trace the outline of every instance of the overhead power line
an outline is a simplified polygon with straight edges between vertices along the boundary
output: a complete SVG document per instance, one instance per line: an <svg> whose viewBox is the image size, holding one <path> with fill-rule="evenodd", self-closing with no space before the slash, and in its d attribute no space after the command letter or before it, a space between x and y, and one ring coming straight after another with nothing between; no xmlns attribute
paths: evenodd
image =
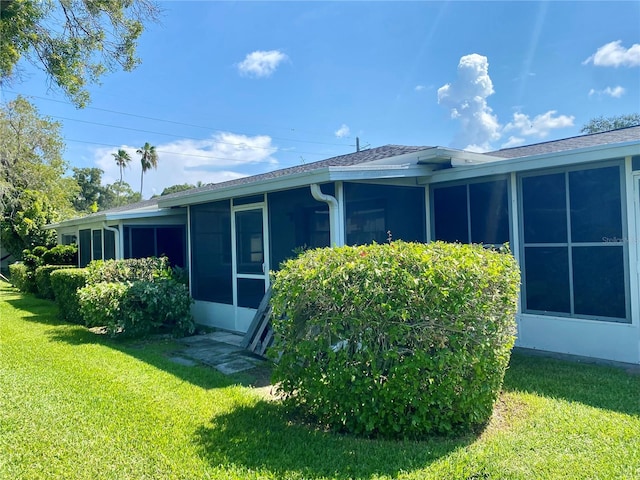
<svg viewBox="0 0 640 480"><path fill-rule="evenodd" d="M155 121L171 124L203 129L215 132L228 133L233 133L226 130L222 129L176 121L146 116L127 112L123 112L99 107L87 106L86 109L101 111L114 114ZM334 146L349 147L354 145L314 141L312 140L301 140L282 137L269 137L275 140L325 145ZM71 103L60 100L40 96L21 93L11 90L5 89L6 92L33 98L72 106ZM263 134L243 134L250 136L258 136ZM353 137L342 137L350 139Z"/></svg>

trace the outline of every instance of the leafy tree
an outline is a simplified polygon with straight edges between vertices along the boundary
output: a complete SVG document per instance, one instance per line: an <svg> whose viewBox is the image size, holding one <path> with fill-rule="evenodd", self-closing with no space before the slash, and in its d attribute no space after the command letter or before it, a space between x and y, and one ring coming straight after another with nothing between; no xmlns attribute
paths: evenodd
<svg viewBox="0 0 640 480"><path fill-rule="evenodd" d="M74 208L79 212L92 213L94 203L99 209L101 202L101 198L104 193L105 188L101 185L103 170L98 168L73 168L73 177L79 185L80 189L79 193L73 201Z"/></svg>
<svg viewBox="0 0 640 480"><path fill-rule="evenodd" d="M594 118L584 125L580 131L582 133L590 134L608 131L628 127L640 125L640 113L633 113L635 114L630 114L607 117L601 116Z"/></svg>
<svg viewBox="0 0 640 480"><path fill-rule="evenodd" d="M130 71L141 62L136 55L137 41L143 31L145 22L156 21L160 12L158 6L151 0L129 0L125 1L97 0L0 0L0 80L15 79L17 66L21 58L43 70L52 83L58 86L78 106L83 108L89 100L89 94L86 88L87 84L98 83L100 78L105 72L119 70Z"/></svg>
<svg viewBox="0 0 640 480"><path fill-rule="evenodd" d="M73 168L74 176L80 187L80 192L74 200L74 206L78 212L93 213L137 202L141 198L139 193L133 191L127 182L118 181L113 184L101 185L104 170L97 168Z"/></svg>
<svg viewBox="0 0 640 480"><path fill-rule="evenodd" d="M135 192L127 182L116 182L106 186L106 192L112 199L110 206L107 208L112 208L127 205L141 201L141 195L139 192Z"/></svg>
<svg viewBox="0 0 640 480"><path fill-rule="evenodd" d="M124 149L120 149L115 153L111 155L114 157L116 163L119 167L120 171L120 181L122 184L123 178L123 168L127 167L130 162L131 162L131 158L129 154Z"/></svg>
<svg viewBox="0 0 640 480"><path fill-rule="evenodd" d="M184 183L186 184L178 184L168 187L167 187L162 191L161 196L168 195L170 194L188 190L191 189L196 188L196 186L192 184Z"/></svg>
<svg viewBox="0 0 640 480"><path fill-rule="evenodd" d="M74 179L64 176L67 166L62 157L64 145L59 131L60 124L40 115L35 107L21 96L0 107L0 238L4 248L18 258L23 250L39 244L46 245L51 241L53 233L42 229L45 224L73 215L72 200L78 192L78 186Z"/></svg>
<svg viewBox="0 0 640 480"><path fill-rule="evenodd" d="M142 168L141 173L141 180L140 193L142 196L143 186L143 179L146 172L152 168L156 169L158 162L158 156L155 147L151 145L147 142L145 142L144 146L138 149L137 152L141 157L141 164Z"/></svg>

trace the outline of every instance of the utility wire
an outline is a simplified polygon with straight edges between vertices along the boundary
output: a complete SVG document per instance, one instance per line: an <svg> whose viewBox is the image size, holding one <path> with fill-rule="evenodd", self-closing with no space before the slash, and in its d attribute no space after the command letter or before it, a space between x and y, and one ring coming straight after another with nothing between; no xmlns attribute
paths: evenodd
<svg viewBox="0 0 640 480"><path fill-rule="evenodd" d="M210 127L163 119L136 114L89 106L84 108L99 111L149 120L162 122L171 124L204 129L217 132L225 132L225 130ZM281 137L270 137L276 140L326 145L333 146L351 147L352 145L322 142L307 140L300 140ZM71 103L63 101L35 95L25 94L11 90L4 89L7 92L24 96L67 105L72 105ZM252 136L257 136L261 134L245 134ZM342 137L351 139L353 137Z"/></svg>
<svg viewBox="0 0 640 480"><path fill-rule="evenodd" d="M264 147L249 145L246 143L237 143L225 142L217 139L207 138L199 138L185 137L180 135L168 133L152 131L148 130L121 126L89 121L54 115L47 115L52 118L100 126L132 131L179 138L187 140L202 141L207 141L211 140L217 144L220 144L246 148L251 149L269 150L278 149L275 147ZM315 152L297 151L297 153L305 154L318 155L320 156L325 154Z"/></svg>

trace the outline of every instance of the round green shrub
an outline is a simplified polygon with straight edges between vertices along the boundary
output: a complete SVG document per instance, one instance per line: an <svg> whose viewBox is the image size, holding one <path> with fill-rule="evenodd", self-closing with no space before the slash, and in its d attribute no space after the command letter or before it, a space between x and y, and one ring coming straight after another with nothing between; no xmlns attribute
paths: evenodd
<svg viewBox="0 0 640 480"><path fill-rule="evenodd" d="M77 245L74 244L70 245L57 245L43 253L41 257L44 265L68 265L77 266L78 262L78 249Z"/></svg>
<svg viewBox="0 0 640 480"><path fill-rule="evenodd" d="M272 300L275 341L270 353L277 362L273 377L286 404L337 430L370 436L401 437L419 437L426 434L470 431L488 420L500 389L515 337L515 317L520 278L517 263L509 253L489 250L479 245L448 244L440 242L425 244L394 242L390 244L310 250L297 259L286 261L274 278Z"/></svg>

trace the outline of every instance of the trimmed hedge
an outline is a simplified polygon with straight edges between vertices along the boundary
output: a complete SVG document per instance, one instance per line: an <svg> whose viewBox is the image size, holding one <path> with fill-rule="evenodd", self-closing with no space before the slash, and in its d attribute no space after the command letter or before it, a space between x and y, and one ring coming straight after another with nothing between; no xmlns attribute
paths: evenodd
<svg viewBox="0 0 640 480"><path fill-rule="evenodd" d="M50 277L51 273L57 270L75 268L69 265L44 265L36 268L35 273L36 293L39 297L47 299L54 300L55 296L51 283Z"/></svg>
<svg viewBox="0 0 640 480"><path fill-rule="evenodd" d="M41 258L45 266L46 265L59 265L78 266L78 249L77 245L73 244L71 245L58 245L50 249L42 254Z"/></svg>
<svg viewBox="0 0 640 480"><path fill-rule="evenodd" d="M172 271L167 257L149 257L145 258L117 260L97 261L92 261L87 267L88 276L87 283L92 284L96 284L100 282L112 282L152 281L157 278L171 278Z"/></svg>
<svg viewBox="0 0 640 480"><path fill-rule="evenodd" d="M84 320L80 310L80 306L77 291L86 285L87 270L83 268L66 268L53 271L50 274L50 279L51 287L54 293L55 299L59 307L59 313L61 318L68 322L79 324L83 324Z"/></svg>
<svg viewBox="0 0 640 480"><path fill-rule="evenodd" d="M130 283L101 282L86 286L78 291L82 314L88 327L104 325L111 336L135 337L163 330L169 330L176 335L181 336L193 333L195 326L190 310L192 301L186 286L174 280L163 278L152 281L137 281Z"/></svg>
<svg viewBox="0 0 640 480"><path fill-rule="evenodd" d="M499 392L515 338L515 313L520 280L518 265L509 253L488 250L479 245L446 244L441 242L426 244L392 242L391 244L319 249L306 252L297 259L287 261L275 275L272 300L275 341L269 355L278 359L273 378L286 404L337 430L372 436L416 438L426 434L468 431L487 422Z"/></svg>
<svg viewBox="0 0 640 480"><path fill-rule="evenodd" d="M10 280L12 285L24 293L35 293L37 289L35 279L34 271L22 262L16 262L16 263L9 265Z"/></svg>

